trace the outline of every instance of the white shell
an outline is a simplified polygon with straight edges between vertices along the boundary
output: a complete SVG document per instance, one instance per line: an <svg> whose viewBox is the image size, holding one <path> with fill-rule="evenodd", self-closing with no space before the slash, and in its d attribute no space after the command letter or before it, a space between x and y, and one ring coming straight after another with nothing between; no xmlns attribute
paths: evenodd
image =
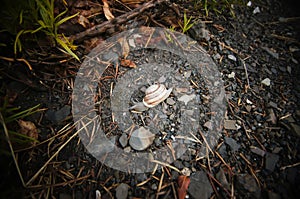
<svg viewBox="0 0 300 199"><path fill-rule="evenodd" d="M172 88L171 88L167 90L165 86L162 84L155 84L153 85L152 85L148 88L147 88L145 92L146 96L143 99L143 103L146 107L151 108L157 105L163 101L167 98L168 98L171 92L172 92Z"/></svg>
<svg viewBox="0 0 300 199"><path fill-rule="evenodd" d="M140 151L144 150L150 146L153 142L155 138L155 135L145 128L144 127L140 127L140 128L136 130L132 133L130 138L129 141L130 146L134 149Z"/></svg>

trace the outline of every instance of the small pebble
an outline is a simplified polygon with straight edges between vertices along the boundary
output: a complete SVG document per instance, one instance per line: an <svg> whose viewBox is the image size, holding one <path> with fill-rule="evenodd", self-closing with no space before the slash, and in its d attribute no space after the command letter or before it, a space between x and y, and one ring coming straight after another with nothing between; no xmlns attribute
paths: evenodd
<svg viewBox="0 0 300 199"><path fill-rule="evenodd" d="M267 86L270 86L271 80L269 78L265 78L264 81L263 79L261 83Z"/></svg>
<svg viewBox="0 0 300 199"><path fill-rule="evenodd" d="M231 60L236 61L237 60L235 56L233 55L228 55L228 58Z"/></svg>
<svg viewBox="0 0 300 199"><path fill-rule="evenodd" d="M230 72L232 73L228 74L228 78L232 78L231 79L235 78L235 72Z"/></svg>

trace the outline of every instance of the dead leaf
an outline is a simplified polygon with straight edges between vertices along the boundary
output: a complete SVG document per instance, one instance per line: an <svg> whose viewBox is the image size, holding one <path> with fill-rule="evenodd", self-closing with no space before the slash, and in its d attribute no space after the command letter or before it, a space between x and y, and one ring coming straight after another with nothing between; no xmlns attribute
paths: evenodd
<svg viewBox="0 0 300 199"><path fill-rule="evenodd" d="M30 121L19 120L18 123L20 127L19 133L20 133L27 136L32 138L36 140L38 139L38 131L34 123Z"/></svg>
<svg viewBox="0 0 300 199"><path fill-rule="evenodd" d="M120 64L122 65L120 66L132 68L136 68L136 64L132 61L127 59L122 59Z"/></svg>
<svg viewBox="0 0 300 199"><path fill-rule="evenodd" d="M89 20L85 17L83 15L79 15L78 20L77 22L85 28L87 28L90 24Z"/></svg>
<svg viewBox="0 0 300 199"><path fill-rule="evenodd" d="M122 55L125 60L128 55L130 51L130 48L128 43L126 39L127 38L122 37L118 39L118 41L121 46L122 50Z"/></svg>
<svg viewBox="0 0 300 199"><path fill-rule="evenodd" d="M107 20L110 20L115 18L111 12L109 6L108 2L106 1L108 0L102 0L103 4L104 4L103 7L104 14Z"/></svg>
<svg viewBox="0 0 300 199"><path fill-rule="evenodd" d="M177 188L178 198L181 199L185 199L187 193L188 187L190 183L190 178L186 176L182 175L178 177L178 190Z"/></svg>

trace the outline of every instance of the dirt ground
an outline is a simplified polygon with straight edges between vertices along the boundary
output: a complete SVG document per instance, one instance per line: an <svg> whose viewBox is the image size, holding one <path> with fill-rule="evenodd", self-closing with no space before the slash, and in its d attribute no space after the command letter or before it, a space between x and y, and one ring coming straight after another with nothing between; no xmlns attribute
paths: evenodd
<svg viewBox="0 0 300 199"><path fill-rule="evenodd" d="M108 1L109 9L115 18L110 21L102 6L104 1L89 0L85 1L68 1L68 16L79 11L80 15L61 25L59 30L71 38L78 47L75 52L81 60L81 62L48 45L47 41L40 39L38 44L28 45L15 60L12 51L12 46L1 47L1 107L4 107L4 99L9 99L8 107L19 107L24 110L40 104L38 112L21 119L34 124L29 131L34 131L39 143L20 144L13 141L14 153L26 186L23 186L11 155L5 132L1 128L1 189L0 198L56 198L61 199L78 198L115 198L119 199L132 198L257 198L297 198L297 193L300 187L300 77L300 13L295 1L270 0L266 1L235 1L232 5L222 4L209 4L209 11L207 16L202 1ZM207 142L205 136L211 127L209 121L211 111L205 104L205 98L208 94L205 75L196 73L185 57L176 55L171 52L152 49L145 49L128 52L124 59L130 62L106 68L100 79L97 98L98 110L102 122L100 128L108 135L115 139L116 145L123 150L133 150L129 144L120 138L124 133L115 120L110 105L113 86L118 83L126 72L130 71L133 63L137 66L148 63L161 63L173 68L175 72L170 72L171 79L162 74L160 81L182 82L180 78L186 78L200 102L197 106L204 113L198 123L200 130L194 132L193 140L197 140L185 154L170 164L157 163L158 167L151 172L136 174L117 170L107 166L109 160L99 161L87 150L75 124L72 109L74 82L82 64L94 47L105 44L105 40L122 32L133 28L148 27L159 27L184 32L179 23L183 24L185 14L196 23L185 33L201 46L207 56L211 58L220 73L224 90L226 107L217 143L202 157L200 147ZM163 127L166 134L157 134L149 152L169 144L177 134L173 134L185 120L181 120L176 114L181 101L174 91L170 99L158 106L157 110L161 110L161 117L167 117ZM151 109L141 113L131 113L129 117L133 119L137 124L144 125L153 113ZM131 97L128 107L141 100L146 86L150 85L146 76L144 84ZM22 125L19 120L6 125L10 129L22 133ZM173 82L174 90L184 86ZM57 11L64 7L62 3L58 3ZM11 36L3 34L2 40Z"/></svg>

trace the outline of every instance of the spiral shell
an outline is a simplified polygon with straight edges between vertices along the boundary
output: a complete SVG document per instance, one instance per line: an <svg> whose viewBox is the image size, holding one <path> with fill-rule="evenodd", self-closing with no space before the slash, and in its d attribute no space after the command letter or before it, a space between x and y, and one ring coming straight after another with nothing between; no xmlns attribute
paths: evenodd
<svg viewBox="0 0 300 199"><path fill-rule="evenodd" d="M146 107L151 108L157 105L165 100L169 96L172 91L172 88L168 89L162 84L155 84L146 89L145 94L146 94L144 98L143 99L143 103Z"/></svg>

